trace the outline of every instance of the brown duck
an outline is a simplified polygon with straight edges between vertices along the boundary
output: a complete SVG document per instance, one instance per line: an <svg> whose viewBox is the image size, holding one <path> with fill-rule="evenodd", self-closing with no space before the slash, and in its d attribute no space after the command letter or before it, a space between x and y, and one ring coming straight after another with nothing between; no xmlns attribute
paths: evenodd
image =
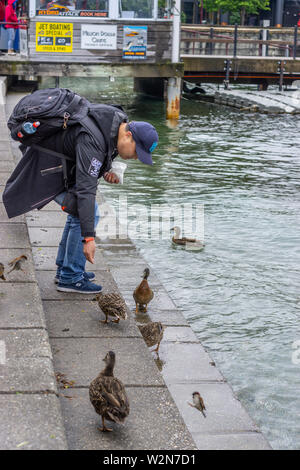
<svg viewBox="0 0 300 470"><path fill-rule="evenodd" d="M105 294L100 293L96 295L96 299L100 308L103 312L106 318L106 319L101 321L104 323L108 323L108 318L109 316L114 318L113 323L119 323L120 319L127 319L127 308L126 304L124 300L120 295L115 293L111 293Z"/></svg>
<svg viewBox="0 0 300 470"><path fill-rule="evenodd" d="M181 231L180 227L176 226L170 230L174 231L174 235L172 239L173 244L178 245L194 248L201 249L204 247L204 243L201 241L195 238L180 237L181 233Z"/></svg>
<svg viewBox="0 0 300 470"><path fill-rule="evenodd" d="M137 314L140 309L140 311L147 312L147 306L149 302L153 299L154 295L154 294L150 287L149 288L148 279L150 272L149 268L145 268L143 275L143 279L137 288L134 290L133 297L135 301L136 305L136 312Z"/></svg>
<svg viewBox="0 0 300 470"><path fill-rule="evenodd" d="M138 325L140 331L148 347L153 347L156 343L157 345L156 349L153 350L158 353L159 347L163 337L163 333L165 328L162 324L161 322L150 322L144 325Z"/></svg>
<svg viewBox="0 0 300 470"><path fill-rule="evenodd" d="M4 275L4 269L5 269L3 264L0 262L0 279L1 279L5 281L6 279Z"/></svg>
<svg viewBox="0 0 300 470"><path fill-rule="evenodd" d="M113 375L115 363L115 354L113 351L109 351L103 360L106 365L102 371L91 383L89 389L89 394L90 400L97 414L99 414L102 418L102 428L98 428L101 432L112 431L112 429L105 427L105 419L117 423L122 423L128 415L130 410L129 402L123 383Z"/></svg>

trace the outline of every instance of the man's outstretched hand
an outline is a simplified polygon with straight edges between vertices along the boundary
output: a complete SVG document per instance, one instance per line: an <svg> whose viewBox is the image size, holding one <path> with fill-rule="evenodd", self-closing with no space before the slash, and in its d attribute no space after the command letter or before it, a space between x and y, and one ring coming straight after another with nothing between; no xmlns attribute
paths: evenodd
<svg viewBox="0 0 300 470"><path fill-rule="evenodd" d="M93 264L94 264L95 251L96 247L94 239L83 244L83 252L87 260L88 261Z"/></svg>
<svg viewBox="0 0 300 470"><path fill-rule="evenodd" d="M119 183L119 179L115 174L115 173L110 172L106 172L103 176L104 180L109 183L113 184L117 184Z"/></svg>

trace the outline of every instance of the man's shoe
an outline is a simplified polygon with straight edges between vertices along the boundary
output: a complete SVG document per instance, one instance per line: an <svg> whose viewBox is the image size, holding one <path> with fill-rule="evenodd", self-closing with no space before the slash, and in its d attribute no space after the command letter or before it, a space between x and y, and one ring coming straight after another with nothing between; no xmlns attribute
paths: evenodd
<svg viewBox="0 0 300 470"><path fill-rule="evenodd" d="M91 281L95 279L95 273L91 272L84 272L83 275L84 279ZM54 280L55 284L58 284L59 282L59 277L57 276L55 276Z"/></svg>
<svg viewBox="0 0 300 470"><path fill-rule="evenodd" d="M58 291L65 292L75 292L85 294L94 294L98 293L102 291L102 286L98 285L97 285L85 279L84 279L72 284L68 284L58 283L57 288Z"/></svg>

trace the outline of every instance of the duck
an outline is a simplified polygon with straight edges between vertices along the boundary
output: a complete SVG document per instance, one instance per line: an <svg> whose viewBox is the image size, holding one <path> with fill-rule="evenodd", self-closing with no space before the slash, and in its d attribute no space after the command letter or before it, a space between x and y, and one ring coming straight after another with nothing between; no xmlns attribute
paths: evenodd
<svg viewBox="0 0 300 470"><path fill-rule="evenodd" d="M129 415L130 409L129 399L128 398L123 383L118 378L114 377L114 369L116 358L115 351L108 351L103 360L105 363L105 367L94 380L90 383L89 390L89 395L90 401L94 408L97 414L101 415L102 421L102 427L97 428L102 432L110 432L113 430L105 425L105 419L119 424L124 422L125 418Z"/></svg>
<svg viewBox="0 0 300 470"><path fill-rule="evenodd" d="M178 245L194 248L201 249L204 247L204 243L201 241L194 238L188 238L184 237L180 238L181 232L181 231L180 227L176 226L171 229L171 231L174 231L174 235L172 239L173 244Z"/></svg>
<svg viewBox="0 0 300 470"><path fill-rule="evenodd" d="M140 309L140 311L147 312L147 307L149 302L153 299L154 295L154 293L149 286L148 282L148 278L150 274L150 270L148 267L144 269L143 275L143 279L137 288L134 290L133 295L136 305L136 312L137 314Z"/></svg>
<svg viewBox="0 0 300 470"><path fill-rule="evenodd" d="M5 268L3 264L3 263L0 262L0 279L4 280L5 281L6 279L4 275L4 272Z"/></svg>
<svg viewBox="0 0 300 470"><path fill-rule="evenodd" d="M157 348L153 350L158 353L160 344L162 340L165 327L161 322L150 322L144 325L138 325L138 327L148 347L151 347L157 344Z"/></svg>
<svg viewBox="0 0 300 470"><path fill-rule="evenodd" d="M96 295L96 299L100 308L103 312L105 316L105 320L100 320L104 323L108 323L108 316L114 317L113 323L119 323L120 319L127 320L127 307L125 302L121 295L114 293L110 293L104 294L100 293Z"/></svg>

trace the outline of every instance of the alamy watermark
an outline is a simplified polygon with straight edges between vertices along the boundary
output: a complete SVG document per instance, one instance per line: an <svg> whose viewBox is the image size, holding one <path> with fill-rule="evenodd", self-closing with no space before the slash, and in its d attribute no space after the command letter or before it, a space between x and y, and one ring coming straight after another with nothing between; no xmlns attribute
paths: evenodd
<svg viewBox="0 0 300 470"><path fill-rule="evenodd" d="M101 238L121 239L132 238L130 239L166 240L170 239L174 233L173 228L178 226L177 233L180 233L179 238L184 237L195 239L204 242L204 205L196 203L171 204L128 204L127 195L121 195L118 199L114 207L105 202L99 205L100 215L100 219L97 229L97 235Z"/></svg>
<svg viewBox="0 0 300 470"><path fill-rule="evenodd" d="M291 357L292 363L296 365L300 364L300 340L297 340L292 343L292 349L295 349L295 351L293 351Z"/></svg>
<svg viewBox="0 0 300 470"><path fill-rule="evenodd" d="M4 365L6 362L6 346L5 341L1 340L0 341L0 365Z"/></svg>

